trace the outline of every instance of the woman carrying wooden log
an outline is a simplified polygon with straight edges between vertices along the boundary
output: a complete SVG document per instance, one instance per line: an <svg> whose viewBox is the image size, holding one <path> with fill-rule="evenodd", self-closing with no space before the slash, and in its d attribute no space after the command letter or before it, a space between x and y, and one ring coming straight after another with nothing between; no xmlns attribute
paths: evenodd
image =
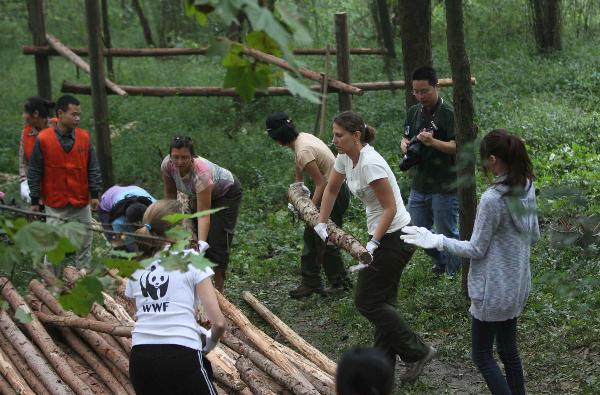
<svg viewBox="0 0 600 395"><path fill-rule="evenodd" d="M291 119L283 112L270 114L266 121L267 132L270 137L282 146L290 148L294 152L295 168L295 182L304 182L303 173L307 174L313 181L315 189L311 200L316 207L320 206L322 196L335 160L334 155L324 142L317 137L307 133L298 133ZM341 288L347 289L351 287L339 249L335 246L323 243L315 233L311 226L306 225L303 236L304 245L301 257L301 284L289 292L291 298L301 298L324 292L320 271L322 267L332 289ZM350 195L347 187L344 182L332 208L331 218L336 225L341 227L343 223L343 216L348 207ZM287 207L297 216L294 206L290 202ZM305 186L308 195L311 191Z"/></svg>
<svg viewBox="0 0 600 395"><path fill-rule="evenodd" d="M22 200L27 203L31 203L30 193L27 178L29 166L29 161L38 133L42 130L54 125L58 122L58 118L50 118L51 109L55 106L54 102L49 101L37 96L26 98L23 109L23 119L25 124L22 131L21 135L19 151L19 168L20 192Z"/></svg>
<svg viewBox="0 0 600 395"><path fill-rule="evenodd" d="M368 233L371 236L365 248L373 255L373 262L359 273L355 294L355 303L360 313L375 326L375 340L374 345L385 353L394 368L397 355L410 366L402 377L403 381L414 381L422 373L424 365L436 355L436 349L426 343L413 330L397 310L398 288L402 272L415 250L413 246L404 243L400 238L402 228L410 223L410 216L405 208L395 176L387 162L383 158L369 143L375 139L375 128L366 125L360 115L349 110L336 116L333 123L333 143L339 152L322 199L319 222L314 228L317 234L325 241L328 236L326 223L339 190L345 180L351 192L362 201L366 209Z"/></svg>
<svg viewBox="0 0 600 395"><path fill-rule="evenodd" d="M199 251L204 254L209 260L218 266L214 268L215 274L215 286L218 291L223 291L226 272L229 263L230 247L232 242L242 197L242 187L236 177L228 170L202 157L195 155L192 138L184 136L176 136L171 141L169 153L164 159L161 166L161 170L164 183L164 191L166 199L176 199L178 191L188 197L188 207L184 208L186 212L194 213L214 208L224 208L209 216L204 216L194 221L195 226L193 230L197 241Z"/></svg>
<svg viewBox="0 0 600 395"><path fill-rule="evenodd" d="M135 300L137 319L132 332L132 346L129 371L132 384L138 395L155 394L206 394L215 395L216 391L212 383L212 370L209 362L203 357L202 352L210 352L217 344L225 329L225 320L219 306L214 288L210 279L214 272L209 267L201 271L190 265L185 273L179 270L167 271L161 266L161 262L158 258L145 269L136 270L127 284L125 293L127 297ZM144 227L137 231L139 235L166 237L166 232L173 225L161 218L181 211L181 204L175 200L160 200L149 206L144 215ZM211 328L206 335L205 346L201 344L200 336L201 330L195 318L195 313L198 302L202 304L207 317L211 323ZM138 248L149 258L164 247L164 243L145 240L138 242ZM197 254L196 250L185 250L183 254Z"/></svg>

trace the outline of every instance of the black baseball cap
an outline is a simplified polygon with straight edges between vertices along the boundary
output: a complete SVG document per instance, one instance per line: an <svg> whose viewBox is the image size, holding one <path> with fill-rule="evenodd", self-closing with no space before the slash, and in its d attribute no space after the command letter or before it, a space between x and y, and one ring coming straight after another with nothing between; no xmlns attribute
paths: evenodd
<svg viewBox="0 0 600 395"><path fill-rule="evenodd" d="M293 124L291 120L288 115L284 112L278 112L270 114L267 118L266 123L267 132L271 138L276 139L278 134L286 128L290 127L294 128Z"/></svg>

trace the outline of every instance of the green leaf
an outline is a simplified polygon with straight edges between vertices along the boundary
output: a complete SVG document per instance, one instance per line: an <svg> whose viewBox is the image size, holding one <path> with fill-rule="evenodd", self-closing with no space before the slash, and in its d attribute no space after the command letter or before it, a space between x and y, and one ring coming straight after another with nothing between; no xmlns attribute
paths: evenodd
<svg viewBox="0 0 600 395"><path fill-rule="evenodd" d="M290 91L293 95L301 97L313 103L318 104L320 103L319 96L304 85L294 78L288 73L284 73L284 82L286 86Z"/></svg>
<svg viewBox="0 0 600 395"><path fill-rule="evenodd" d="M15 243L19 249L32 255L36 259L40 258L47 252L55 249L59 244L59 237L51 225L40 222L32 222L18 231L15 235Z"/></svg>
<svg viewBox="0 0 600 395"><path fill-rule="evenodd" d="M70 241L66 238L63 237L58 240L58 246L54 249L46 253L47 258L52 264L56 265L60 263L65 257L67 253L76 251L78 249L72 245Z"/></svg>
<svg viewBox="0 0 600 395"><path fill-rule="evenodd" d="M165 232L165 233L167 237L168 238L172 240L183 241L187 242L188 241L192 238L192 232L189 230L184 229L178 226L170 229Z"/></svg>
<svg viewBox="0 0 600 395"><path fill-rule="evenodd" d="M188 254L188 256L187 256L190 260L191 265L200 270L203 270L208 267L212 267L216 265L212 263L212 262L202 255L192 254Z"/></svg>
<svg viewBox="0 0 600 395"><path fill-rule="evenodd" d="M138 269L142 269L142 265L138 261L134 260L122 259L108 258L101 261L107 268L112 269L118 269L119 275L123 277L128 278Z"/></svg>
<svg viewBox="0 0 600 395"><path fill-rule="evenodd" d="M31 313L26 312L23 308L19 307L15 312L14 316L19 322L23 324L27 324L31 322L33 319L31 315Z"/></svg>
<svg viewBox="0 0 600 395"><path fill-rule="evenodd" d="M102 293L103 287L101 282L95 277L86 276L78 280L75 285L68 294L59 296L59 303L66 309L72 311L81 316L87 315L89 313L94 302L102 305L104 300Z"/></svg>
<svg viewBox="0 0 600 395"><path fill-rule="evenodd" d="M163 268L168 271L179 270L183 272L187 271L188 260L181 254L174 254L161 259L160 263Z"/></svg>
<svg viewBox="0 0 600 395"><path fill-rule="evenodd" d="M242 45L238 43L231 43L229 48L229 52L225 56L222 63L225 67L242 67L247 66L251 63L246 59L241 56Z"/></svg>
<svg viewBox="0 0 600 395"><path fill-rule="evenodd" d="M126 259L130 259L135 257L139 254L134 252L129 252L121 250L112 250L108 253L112 256Z"/></svg>
<svg viewBox="0 0 600 395"><path fill-rule="evenodd" d="M166 215L162 219L173 224L185 219L190 219L197 218L213 214L223 209L222 207L218 208L200 211L192 214L177 213Z"/></svg>
<svg viewBox="0 0 600 395"><path fill-rule="evenodd" d="M290 27L293 32L294 41L302 46L308 46L312 45L313 40L308 31L298 20L291 12L289 12L285 6L284 7L280 2L276 3L276 8L279 13L286 24Z"/></svg>
<svg viewBox="0 0 600 395"><path fill-rule="evenodd" d="M280 57L281 55L281 51L277 43L263 31L254 31L246 34L246 40L247 46L260 50L260 51Z"/></svg>
<svg viewBox="0 0 600 395"><path fill-rule="evenodd" d="M16 264L18 267L22 267L25 260L26 259L18 248L12 245L9 246L0 244L0 273L8 275L12 272Z"/></svg>
<svg viewBox="0 0 600 395"><path fill-rule="evenodd" d="M86 235L88 231L83 223L75 222L67 222L58 225L55 229L58 234L68 239L71 244L75 247L74 251L75 250L79 249L83 244Z"/></svg>
<svg viewBox="0 0 600 395"><path fill-rule="evenodd" d="M225 40L211 39L210 44L205 55L210 56L225 56L230 50L231 45L229 41Z"/></svg>

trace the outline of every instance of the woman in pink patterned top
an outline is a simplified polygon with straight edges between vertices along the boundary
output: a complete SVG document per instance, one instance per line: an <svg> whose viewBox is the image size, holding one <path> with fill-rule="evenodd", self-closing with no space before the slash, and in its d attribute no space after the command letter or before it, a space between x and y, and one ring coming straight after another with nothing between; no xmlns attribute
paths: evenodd
<svg viewBox="0 0 600 395"><path fill-rule="evenodd" d="M194 230L200 252L204 252L206 257L218 266L214 268L215 274L215 286L219 291L223 291L226 270L229 262L229 255L230 247L242 197L242 190L241 185L237 179L230 171L194 154L193 142L190 137L177 136L172 139L170 147L170 154L164 158L161 167L161 171L164 183L165 197L169 199L177 199L177 191L188 196L189 200L189 212L193 213L219 207L225 208L209 216L203 216L194 221L197 225Z"/></svg>

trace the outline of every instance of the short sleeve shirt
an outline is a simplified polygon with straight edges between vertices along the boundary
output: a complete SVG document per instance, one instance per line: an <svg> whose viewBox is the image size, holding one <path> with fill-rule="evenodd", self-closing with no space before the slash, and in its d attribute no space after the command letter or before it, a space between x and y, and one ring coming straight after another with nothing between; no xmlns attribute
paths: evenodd
<svg viewBox="0 0 600 395"><path fill-rule="evenodd" d="M433 148L422 145L421 150L421 161L412 170L412 189L421 193L451 193L456 191L457 177L456 160L454 154L447 154ZM434 111L430 112L420 104L410 107L407 113L404 128L404 137L410 140L419 133L423 128L432 129L431 121L433 121L437 129L434 133L434 138L443 141L455 140L454 119L453 107L440 97Z"/></svg>
<svg viewBox="0 0 600 395"><path fill-rule="evenodd" d="M348 187L352 194L358 197L364 203L366 212L368 233L373 235L383 213L383 209L379 202L373 189L369 184L378 179L387 179L393 192L396 204L396 214L386 233L390 233L398 230L410 223L410 216L404 205L399 188L394 174L385 159L371 146L367 144L361 149L358 163L354 167L351 159L346 154L338 154L333 168L339 173L345 175Z"/></svg>
<svg viewBox="0 0 600 395"><path fill-rule="evenodd" d="M215 200L224 196L234 183L234 176L230 171L213 163L206 159L201 157L195 157L193 160L192 169L185 177L181 177L179 171L173 162L170 161L170 157L168 154L164 159L161 165L161 170L162 174L172 179L175 183L177 190L187 195L195 198L197 193L201 192L210 186L213 186L211 198Z"/></svg>
<svg viewBox="0 0 600 395"><path fill-rule="evenodd" d="M295 164L299 169L303 170L308 163L315 161L316 164L321 174L327 180L334 163L335 157L331 151L323 141L316 136L306 133L300 133L296 139L295 144Z"/></svg>
<svg viewBox="0 0 600 395"><path fill-rule="evenodd" d="M149 344L175 344L198 350L201 350L200 329L195 317L196 308L199 302L195 288L197 284L205 280L215 273L209 268L201 271L189 264L187 272L175 271L167 271L160 265L160 260L156 260L145 269L136 271L128 281L125 291L125 296L135 299L137 313L137 319L132 334L132 345ZM187 250L183 253L198 253L192 250Z"/></svg>

